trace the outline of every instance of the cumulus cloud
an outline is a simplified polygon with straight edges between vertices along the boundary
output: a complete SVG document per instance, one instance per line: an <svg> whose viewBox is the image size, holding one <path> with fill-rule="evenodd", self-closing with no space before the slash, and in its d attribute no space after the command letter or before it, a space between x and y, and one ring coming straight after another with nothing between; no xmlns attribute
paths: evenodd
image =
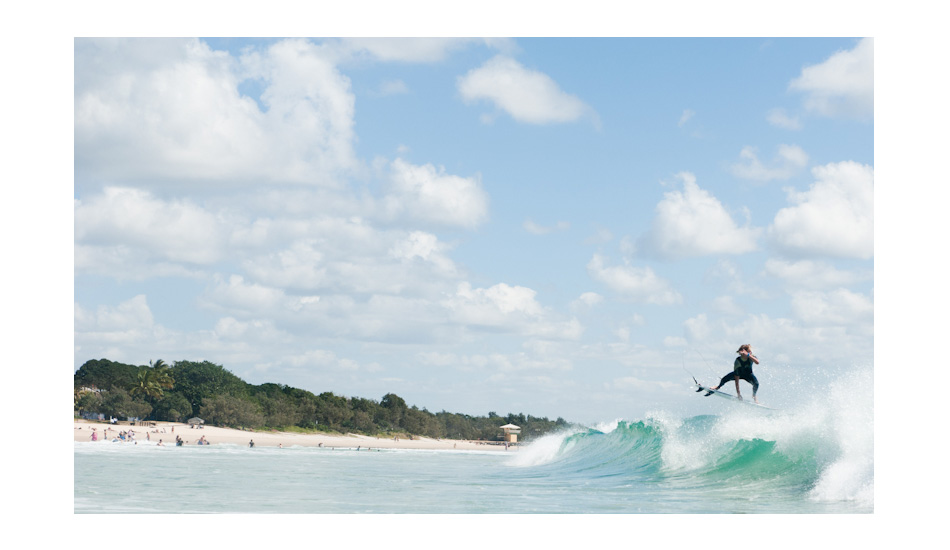
<svg viewBox="0 0 950 550"><path fill-rule="evenodd" d="M577 339L584 330L576 319L566 321L555 319L549 310L541 305L536 299L536 291L527 287L515 286L500 283L488 288L473 288L469 282L463 282L458 285L455 294L442 302L453 321L465 325L499 331L513 332L533 336L560 339Z"/></svg>
<svg viewBox="0 0 950 550"><path fill-rule="evenodd" d="M761 230L756 228L737 226L722 204L711 194L697 185L694 174L686 172L676 175L683 185L683 191L674 191L664 194L664 199L656 206L656 213L649 231L640 241L638 249L666 258L679 258L718 254L741 254L756 250L756 242Z"/></svg>
<svg viewBox="0 0 950 550"><path fill-rule="evenodd" d="M228 237L222 222L216 215L189 200L161 200L147 191L109 186L102 193L74 202L75 240L82 253L81 261L77 261L77 268L93 270L99 261L119 269L118 274L139 269L164 262L209 265L223 259ZM123 268L109 260L115 256L135 259L140 263Z"/></svg>
<svg viewBox="0 0 950 550"><path fill-rule="evenodd" d="M526 68L510 57L500 55L493 58L480 67L472 70L458 79L458 89L465 102L474 102L480 100L488 100L518 121L533 124L541 124L573 122L587 116L596 117L592 109L577 97L561 90L557 83L546 74Z"/></svg>
<svg viewBox="0 0 950 550"><path fill-rule="evenodd" d="M428 63L442 61L454 52L474 44L483 44L489 47L502 50L510 49L514 47L513 43L507 39L444 38L411 38L346 38L339 41L340 49L344 52L351 55L366 55L383 62Z"/></svg>
<svg viewBox="0 0 950 550"><path fill-rule="evenodd" d="M772 316L765 314L749 314L738 320L731 316L711 317L704 312L688 319L682 324L688 342L697 349L720 350L704 357L711 362L721 361L731 365L736 347L726 350L722 350L722 342L751 343L764 364L763 372L770 366L804 362L829 366L848 366L873 359L873 313L868 308L872 305L866 297L845 291L828 294L820 293L799 296L794 318ZM833 310L837 307L845 307L840 313Z"/></svg>
<svg viewBox="0 0 950 550"><path fill-rule="evenodd" d="M203 300L206 305L213 305L232 312L239 312L244 316L256 316L266 314L273 314L275 310L287 304L287 296L283 290L248 281L239 275L232 275L226 280L219 278Z"/></svg>
<svg viewBox="0 0 950 550"><path fill-rule="evenodd" d="M721 259L707 272L707 277L716 280L722 281L730 292L740 295L763 299L768 298L768 294L762 289L756 285L748 282L737 264L727 259Z"/></svg>
<svg viewBox="0 0 950 550"><path fill-rule="evenodd" d="M594 292L586 292L582 294L575 300L571 304L571 308L575 310L582 309L590 309L602 303L604 299L601 295Z"/></svg>
<svg viewBox="0 0 950 550"><path fill-rule="evenodd" d="M392 219L405 219L416 222L448 226L475 227L487 219L488 213L488 195L484 190L478 177L467 178L444 173L444 169L428 164L417 166L397 158L391 165L389 193L383 198L384 215Z"/></svg>
<svg viewBox="0 0 950 550"><path fill-rule="evenodd" d="M444 291L446 285L455 281L458 274L455 264L448 256L449 246L430 233L422 231L380 230L359 219L319 219L303 225L299 228L300 236L283 242L275 251L266 249L248 256L242 265L247 274L261 283L298 292L381 294L437 295Z"/></svg>
<svg viewBox="0 0 950 550"><path fill-rule="evenodd" d="M787 114L784 109L777 108L770 111L767 116L767 121L772 125L781 128L792 130L799 130L802 128L802 124L797 116L793 117Z"/></svg>
<svg viewBox="0 0 950 550"><path fill-rule="evenodd" d="M846 326L857 325L869 326L873 325L873 303L868 296L845 289L837 289L829 292L811 291L804 291L793 293L791 300L792 310L798 319L807 325L842 325Z"/></svg>
<svg viewBox="0 0 950 550"><path fill-rule="evenodd" d="M381 83L375 93L375 95L384 96L399 95L409 93L408 87L404 81L397 79L393 80L387 80Z"/></svg>
<svg viewBox="0 0 950 550"><path fill-rule="evenodd" d="M873 38L864 38L851 50L837 52L820 64L805 67L800 75L790 82L789 89L805 94L804 105L810 111L825 116L834 117L841 116L865 118L873 116L874 82L874 65Z"/></svg>
<svg viewBox="0 0 950 550"><path fill-rule="evenodd" d="M685 109L681 115L677 125L682 128L695 114L694 110L689 109Z"/></svg>
<svg viewBox="0 0 950 550"><path fill-rule="evenodd" d="M620 266L607 266L602 256L595 254L587 266L588 272L592 279L602 283L615 292L638 302L666 305L682 303L682 297L667 280L661 278L649 267L638 267L626 265Z"/></svg>
<svg viewBox="0 0 950 550"><path fill-rule="evenodd" d="M101 39L81 39L76 42L75 131L77 170L86 178L131 182L139 185L212 183L219 184L285 182L336 186L338 174L355 166L353 120L355 103L348 78L339 73L316 45L304 40L286 40L236 58L195 39ZM262 81L261 104L238 91L242 81Z"/></svg>
<svg viewBox="0 0 950 550"><path fill-rule="evenodd" d="M74 310L74 319L77 330L102 332L111 331L124 331L151 328L154 324L154 318L145 295L140 294L113 307L100 305L95 312L88 311L77 305Z"/></svg>
<svg viewBox="0 0 950 550"><path fill-rule="evenodd" d="M559 231L563 231L570 228L570 222L559 221L552 226L542 226L529 219L523 222L523 228L530 233L536 235L544 235Z"/></svg>
<svg viewBox="0 0 950 550"><path fill-rule="evenodd" d="M140 294L114 305L100 305L94 310L88 310L78 304L74 304L74 342L76 353L82 353L89 357L107 357L112 360L138 364L143 363L149 358L131 355L131 350L153 349L168 350L166 346L174 341L174 336L156 322L145 295Z"/></svg>
<svg viewBox="0 0 950 550"><path fill-rule="evenodd" d="M790 178L808 165L808 156L802 148L796 145L783 145L779 146L777 156L768 166L758 159L757 150L753 147L744 147L740 153L740 162L733 164L730 168L731 173L739 178L763 182L775 180L785 180Z"/></svg>
<svg viewBox="0 0 950 550"><path fill-rule="evenodd" d="M780 209L768 231L771 242L782 252L792 255L819 255L849 258L870 259L873 255L873 223L874 219L873 188L873 167L849 161L816 167L812 171L816 181L805 192L789 191L787 199L795 205Z"/></svg>
<svg viewBox="0 0 950 550"><path fill-rule="evenodd" d="M764 274L781 280L789 287L817 290L842 287L873 279L873 272L869 270L852 271L840 270L825 262L808 260L788 261L777 259L768 259L764 267Z"/></svg>

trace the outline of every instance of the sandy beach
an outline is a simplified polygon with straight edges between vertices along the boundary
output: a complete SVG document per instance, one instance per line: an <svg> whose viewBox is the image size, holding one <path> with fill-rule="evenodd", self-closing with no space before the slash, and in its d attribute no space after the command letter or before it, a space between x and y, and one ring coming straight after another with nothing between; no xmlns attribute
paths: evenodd
<svg viewBox="0 0 950 550"><path fill-rule="evenodd" d="M125 422L111 425L107 422L95 422L83 420L74 420L74 442L90 442L94 428L99 442L110 442L123 431L133 430L135 441L157 443L160 439L165 446L175 446L176 437L181 437L186 445L195 445L202 436L210 444L227 444L248 446L253 439L255 447L282 447L300 446L357 449L400 449L482 451L506 451L505 445L465 440L439 440L415 436L411 440L407 438L382 438L353 434L342 435L322 434L306 434L270 431L246 431L205 425L199 428L184 423L156 422L154 426L131 426ZM513 451L518 448L514 446L507 450Z"/></svg>

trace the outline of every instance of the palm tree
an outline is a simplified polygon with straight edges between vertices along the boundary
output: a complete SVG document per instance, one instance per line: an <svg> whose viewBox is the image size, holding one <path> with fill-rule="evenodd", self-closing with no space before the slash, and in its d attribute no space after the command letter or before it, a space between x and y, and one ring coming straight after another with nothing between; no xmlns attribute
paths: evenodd
<svg viewBox="0 0 950 550"><path fill-rule="evenodd" d="M142 395L146 397L157 399L162 397L164 393L162 387L156 379L154 370L148 368L144 368L138 372L135 384L128 393L133 396Z"/></svg>
<svg viewBox="0 0 950 550"><path fill-rule="evenodd" d="M150 360L151 370L152 370L155 382L163 389L172 389L174 386L174 381L169 372L169 367L163 360L159 359L153 363Z"/></svg>

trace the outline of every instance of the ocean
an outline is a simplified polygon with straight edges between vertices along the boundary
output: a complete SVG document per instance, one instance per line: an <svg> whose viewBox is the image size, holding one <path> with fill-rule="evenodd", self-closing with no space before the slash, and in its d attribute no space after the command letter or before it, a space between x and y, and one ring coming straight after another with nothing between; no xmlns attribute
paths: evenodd
<svg viewBox="0 0 950 550"><path fill-rule="evenodd" d="M308 447L248 447L232 445L160 447L142 441L138 445L79 442L74 444L74 513L81 514L543 514L864 514L874 513L873 405L870 393L842 391L833 401L815 397L798 407L768 412L738 403L712 399L719 414L680 417L660 410L642 419L625 419L548 435L510 451L349 450Z"/></svg>

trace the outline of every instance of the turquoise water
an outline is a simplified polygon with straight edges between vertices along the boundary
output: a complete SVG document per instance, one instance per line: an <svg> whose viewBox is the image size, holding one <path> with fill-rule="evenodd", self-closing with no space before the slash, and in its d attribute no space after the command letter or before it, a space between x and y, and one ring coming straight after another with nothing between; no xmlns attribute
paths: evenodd
<svg viewBox="0 0 950 550"><path fill-rule="evenodd" d="M749 414L751 408L739 405L720 414L678 418L658 412L643 420L609 422L604 425L546 436L513 452L492 452L393 450L336 450L307 447L274 448L215 445L204 447L159 447L143 443L74 443L74 509L76 513L320 513L430 514L449 513L873 513L874 507L873 421L869 398L857 393L852 400L836 400L834 405L816 402L795 410Z"/></svg>

